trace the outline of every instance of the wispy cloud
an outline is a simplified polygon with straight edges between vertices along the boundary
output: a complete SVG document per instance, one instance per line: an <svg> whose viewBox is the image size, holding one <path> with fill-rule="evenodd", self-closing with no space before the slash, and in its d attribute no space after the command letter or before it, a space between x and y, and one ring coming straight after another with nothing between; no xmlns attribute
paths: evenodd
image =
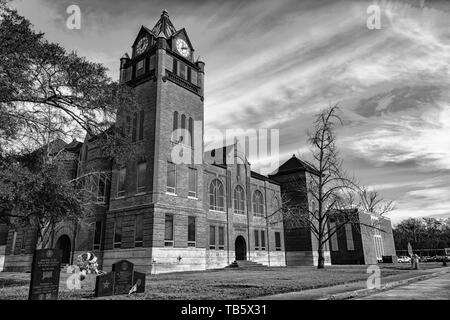
<svg viewBox="0 0 450 320"><path fill-rule="evenodd" d="M306 133L316 112L332 103L340 103L346 125L338 131L339 146L346 164L360 179L361 183L379 189L386 198L397 201L397 210L390 215L394 217L450 214L449 198L445 184L450 178L450 93L450 3L446 1L426 1L423 9L416 0L391 1L342 0L280 1L158 1L138 0L130 1L78 0L83 16L81 31L65 29L66 9L72 0L15 0L14 4L41 30L47 33L48 38L108 66L112 77L117 79L119 59L125 51L129 51L140 25L153 26L163 8L168 10L175 28L186 27L198 55L206 62L205 127L207 135L212 128L280 128L280 156L282 160L299 151L307 157ZM366 29L367 7L377 2L382 10L382 30ZM264 165L254 160L255 165Z"/></svg>

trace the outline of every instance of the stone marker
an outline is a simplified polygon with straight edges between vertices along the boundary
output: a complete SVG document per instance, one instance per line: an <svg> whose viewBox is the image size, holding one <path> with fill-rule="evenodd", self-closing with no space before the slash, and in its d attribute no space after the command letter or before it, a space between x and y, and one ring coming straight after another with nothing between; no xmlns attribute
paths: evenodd
<svg viewBox="0 0 450 320"><path fill-rule="evenodd" d="M96 277L95 292L95 297L110 296L114 294L114 273L111 272L103 275L99 275Z"/></svg>
<svg viewBox="0 0 450 320"><path fill-rule="evenodd" d="M41 249L35 251L33 258L31 272L31 277L29 293L29 300L57 300L59 287L61 258L62 254L61 250L57 249Z"/></svg>
<svg viewBox="0 0 450 320"><path fill-rule="evenodd" d="M128 294L133 284L133 274L134 264L126 260L122 260L112 265L112 270L114 274L114 295L121 294Z"/></svg>
<svg viewBox="0 0 450 320"><path fill-rule="evenodd" d="M137 284L135 293L141 293L145 292L145 280L146 274L134 271L134 264L126 260L122 260L112 265L112 272L103 275L99 275L96 277L95 292L95 297L109 296L114 295L129 294L132 287Z"/></svg>

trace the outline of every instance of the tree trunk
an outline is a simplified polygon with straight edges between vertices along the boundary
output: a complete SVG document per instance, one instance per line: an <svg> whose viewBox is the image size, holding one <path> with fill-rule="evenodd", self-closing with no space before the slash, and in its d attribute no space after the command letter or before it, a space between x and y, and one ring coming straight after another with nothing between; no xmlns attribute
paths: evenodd
<svg viewBox="0 0 450 320"><path fill-rule="evenodd" d="M323 269L325 264L324 253L323 247L321 245L318 250L318 269Z"/></svg>

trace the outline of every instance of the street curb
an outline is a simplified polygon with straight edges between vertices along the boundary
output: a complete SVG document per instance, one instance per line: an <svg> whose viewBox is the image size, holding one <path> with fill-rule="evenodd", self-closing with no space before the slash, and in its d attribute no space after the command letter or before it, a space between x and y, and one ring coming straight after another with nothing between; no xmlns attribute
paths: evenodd
<svg viewBox="0 0 450 320"><path fill-rule="evenodd" d="M411 278L397 281L389 282L381 286L381 288L369 289L360 289L352 291L330 295L326 297L317 300L345 300L358 297L363 297L368 295L377 293L382 292L395 287L416 282L429 279L443 274L450 273L450 268L429 274L426 274Z"/></svg>

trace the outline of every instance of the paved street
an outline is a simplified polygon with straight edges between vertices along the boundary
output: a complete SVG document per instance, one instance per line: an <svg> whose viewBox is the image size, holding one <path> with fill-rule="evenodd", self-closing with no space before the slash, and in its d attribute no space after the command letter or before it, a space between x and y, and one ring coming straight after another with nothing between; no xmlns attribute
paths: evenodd
<svg viewBox="0 0 450 320"><path fill-rule="evenodd" d="M356 300L450 300L450 274L445 274L433 278L403 286L397 287L390 290L357 299Z"/></svg>

